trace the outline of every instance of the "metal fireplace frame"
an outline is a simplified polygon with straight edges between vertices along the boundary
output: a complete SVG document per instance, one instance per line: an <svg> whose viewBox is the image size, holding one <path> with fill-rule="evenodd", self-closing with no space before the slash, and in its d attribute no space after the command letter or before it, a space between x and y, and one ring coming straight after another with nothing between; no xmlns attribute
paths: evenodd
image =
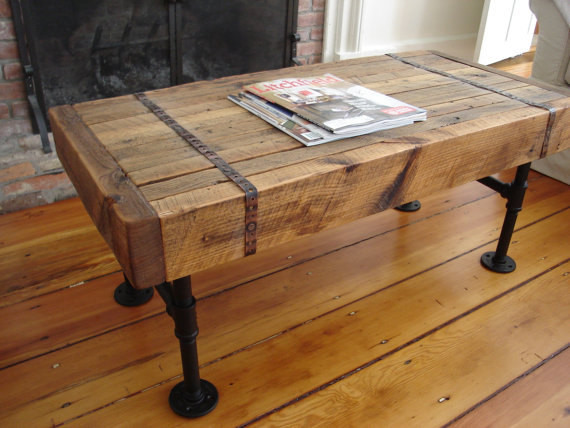
<svg viewBox="0 0 570 428"><path fill-rule="evenodd" d="M42 66L39 62L38 49L33 15L30 8L30 0L11 0L14 27L17 39L20 59L22 66L27 97L31 110L33 131L41 136L43 152L48 153L52 151L48 138L49 126L45 93L42 81ZM183 83L182 20L182 4L191 0L156 0L168 3L168 34L170 70L170 85L173 86ZM297 31L298 0L282 0L286 3L287 11L285 29L282 67L298 64L296 57L296 43L300 40Z"/></svg>

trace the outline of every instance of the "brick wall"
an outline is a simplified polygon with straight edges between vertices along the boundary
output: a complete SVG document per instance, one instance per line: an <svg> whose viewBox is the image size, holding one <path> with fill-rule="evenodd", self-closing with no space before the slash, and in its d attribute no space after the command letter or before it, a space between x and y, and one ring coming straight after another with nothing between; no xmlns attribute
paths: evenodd
<svg viewBox="0 0 570 428"><path fill-rule="evenodd" d="M50 154L44 154L39 136L32 134L32 128L23 80L22 68L20 62L9 0L0 0L0 214L48 203L73 196L75 192L62 168L55 152Z"/></svg>
<svg viewBox="0 0 570 428"><path fill-rule="evenodd" d="M71 197L76 194L55 153L43 154L40 137L33 134L24 85L21 65L19 59L9 0L0 0L0 214L49 203ZM299 0L298 31L301 37L297 47L297 57L304 64L311 64L321 61L325 0Z"/></svg>
<svg viewBox="0 0 570 428"><path fill-rule="evenodd" d="M297 56L302 64L310 64L317 63L322 61L322 51L323 29L325 4L326 0L299 0L299 9L297 29L297 33L301 36L301 40L297 45Z"/></svg>

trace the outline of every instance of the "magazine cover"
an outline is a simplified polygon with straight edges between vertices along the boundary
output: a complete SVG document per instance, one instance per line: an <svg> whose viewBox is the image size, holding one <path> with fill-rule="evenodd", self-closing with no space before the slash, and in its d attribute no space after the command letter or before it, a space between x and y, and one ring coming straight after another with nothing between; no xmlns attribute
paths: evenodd
<svg viewBox="0 0 570 428"><path fill-rule="evenodd" d="M398 126L418 120L426 120L426 111L388 96L351 83L330 74L316 77L282 79L245 86L245 90L270 102L277 104L314 123L333 133L353 132L358 129L362 131L369 127L372 131L394 127L394 122L401 122Z"/></svg>

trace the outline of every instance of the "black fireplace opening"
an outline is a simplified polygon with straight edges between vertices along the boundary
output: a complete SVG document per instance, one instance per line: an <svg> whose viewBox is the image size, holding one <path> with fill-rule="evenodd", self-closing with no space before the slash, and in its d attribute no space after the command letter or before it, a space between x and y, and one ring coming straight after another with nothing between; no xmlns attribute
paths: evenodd
<svg viewBox="0 0 570 428"><path fill-rule="evenodd" d="M42 0L11 0L14 19L30 104L34 115L36 132L44 134L48 126L46 112L50 107L162 88L183 83L257 71L280 68L294 64L298 0L60 0L55 2Z"/></svg>

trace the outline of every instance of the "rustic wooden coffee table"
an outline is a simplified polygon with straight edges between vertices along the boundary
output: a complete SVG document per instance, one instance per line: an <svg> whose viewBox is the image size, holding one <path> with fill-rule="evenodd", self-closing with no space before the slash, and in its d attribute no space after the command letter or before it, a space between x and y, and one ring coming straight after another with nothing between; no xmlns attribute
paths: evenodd
<svg viewBox="0 0 570 428"><path fill-rule="evenodd" d="M200 380L196 347L197 325L189 277L196 272L426 196L436 191L478 180L508 198L506 218L496 252L483 254L482 264L498 272L511 272L516 264L506 254L516 218L521 208L531 161L570 147L570 93L433 52L414 52L249 74L190 84L134 95L53 108L49 114L59 156L92 219L116 255L128 281L115 293L128 305L150 297L153 285L157 287L174 321L181 348L184 380L171 391L170 404L177 413L193 418L211 412L217 402L216 388L207 381ZM285 77L307 77L328 72L428 110L428 120L414 125L307 148L226 99L227 95L237 93L243 85ZM514 183L502 183L489 175L518 166Z"/></svg>

